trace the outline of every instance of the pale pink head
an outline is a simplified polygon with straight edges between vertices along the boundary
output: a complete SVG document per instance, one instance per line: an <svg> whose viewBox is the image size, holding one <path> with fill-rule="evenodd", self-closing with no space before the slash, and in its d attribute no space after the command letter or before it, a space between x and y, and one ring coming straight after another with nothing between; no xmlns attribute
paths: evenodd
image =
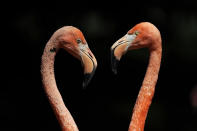
<svg viewBox="0 0 197 131"><path fill-rule="evenodd" d="M72 26L66 26L56 31L52 37L52 40L55 36L55 43L57 43L57 46L64 49L72 55L81 61L84 68L84 80L83 85L85 88L90 81L93 76L97 66L97 61L95 57L89 48L89 47L86 41L82 32L78 29Z"/></svg>
<svg viewBox="0 0 197 131"><path fill-rule="evenodd" d="M111 48L111 58L112 70L116 75L117 71L117 67L118 63L123 55L129 50L137 49L146 47L150 49L151 50L155 50L159 48L161 48L161 38L159 30L152 24L148 22L143 22L138 24L128 31L126 35L125 35L113 44Z"/></svg>

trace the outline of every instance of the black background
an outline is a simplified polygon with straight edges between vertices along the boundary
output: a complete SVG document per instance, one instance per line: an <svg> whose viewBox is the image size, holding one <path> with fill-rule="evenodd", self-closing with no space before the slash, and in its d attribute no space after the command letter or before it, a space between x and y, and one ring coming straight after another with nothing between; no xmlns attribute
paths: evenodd
<svg viewBox="0 0 197 131"><path fill-rule="evenodd" d="M54 32L63 26L70 25L77 27L82 31L92 51L97 59L98 65L95 75L90 84L86 90L82 90L83 70L80 62L62 49L57 53L55 64L55 72L57 84L66 105L73 116L78 126L81 131L111 131L128 130L133 107L147 68L149 51L146 49L142 49L128 52L121 60L118 69L118 75L113 75L110 66L110 48L112 44L122 36L138 22L148 21L157 26L161 33L163 43L163 54L161 68L155 94L146 120L145 131L170 131L174 130L185 131L197 131L197 111L196 98L191 96L196 96L197 81L196 77L197 57L197 12L195 2L185 2L173 4L169 2L152 3L139 1L102 3L96 1L86 4L76 1L70 2L66 1L63 3L53 3L47 4L31 3L25 2L26 6L11 5L2 11L4 18L2 21L5 22L7 32L4 38L7 48L4 48L3 59L6 66L6 73L2 76L7 79L6 84L1 87L0 98L1 107L0 117L2 121L1 123L0 130L61 130L45 95L42 85L40 73L41 56L46 43Z"/></svg>

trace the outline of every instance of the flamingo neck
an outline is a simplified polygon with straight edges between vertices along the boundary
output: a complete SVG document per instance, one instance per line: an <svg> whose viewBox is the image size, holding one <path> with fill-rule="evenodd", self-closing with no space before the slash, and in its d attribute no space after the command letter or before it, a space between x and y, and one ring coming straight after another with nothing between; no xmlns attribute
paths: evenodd
<svg viewBox="0 0 197 131"><path fill-rule="evenodd" d="M144 129L145 122L150 104L154 95L155 87L157 81L160 68L161 58L161 53L162 51L160 47L159 49L150 51L150 57L148 66L143 83L137 98L136 103L133 110L133 113L131 121L129 128L129 131L143 131Z"/></svg>
<svg viewBox="0 0 197 131"><path fill-rule="evenodd" d="M78 131L78 129L70 113L66 107L64 103L60 93L57 87L54 72L54 62L56 53L59 48L58 49L57 44L53 43L54 42L49 41L46 46L43 53L42 58L41 70L43 86L50 103L51 106L62 129L62 131Z"/></svg>

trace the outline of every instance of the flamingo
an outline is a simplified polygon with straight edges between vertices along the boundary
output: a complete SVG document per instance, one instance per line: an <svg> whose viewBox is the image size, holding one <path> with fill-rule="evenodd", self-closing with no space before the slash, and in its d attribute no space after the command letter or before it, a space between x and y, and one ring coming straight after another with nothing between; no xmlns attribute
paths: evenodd
<svg viewBox="0 0 197 131"><path fill-rule="evenodd" d="M112 70L116 75L117 73L117 69L118 63L123 55L129 50L130 50L148 47L150 54L149 58L149 62L143 82L140 90L134 107L132 116L128 131L143 131L149 107L151 103L155 90L155 86L157 81L160 68L161 59L162 53L162 44L160 32L154 25L148 22L141 22L128 31L127 34L114 43L111 48L111 58Z"/></svg>
<svg viewBox="0 0 197 131"><path fill-rule="evenodd" d="M86 87L92 78L96 69L97 65L97 62L95 57L89 48L87 43L84 37L82 32L78 29L72 26L66 26L57 30L52 36L49 40L46 45L42 56L41 65L41 71L43 86L51 106L59 123L61 127L62 131L78 131L78 128L72 116L69 111L66 107L59 91L56 84L54 72L54 64L55 56L59 49L62 48L81 61L84 68L84 76L83 87Z"/></svg>

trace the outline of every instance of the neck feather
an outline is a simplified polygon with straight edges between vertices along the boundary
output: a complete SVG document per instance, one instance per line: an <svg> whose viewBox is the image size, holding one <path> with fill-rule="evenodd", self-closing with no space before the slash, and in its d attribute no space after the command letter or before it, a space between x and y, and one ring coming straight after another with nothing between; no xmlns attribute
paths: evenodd
<svg viewBox="0 0 197 131"><path fill-rule="evenodd" d="M143 83L137 98L135 106L134 106L132 118L129 128L129 131L143 131L145 122L149 107L151 103L152 99L154 95L155 87L158 77L160 67L161 59L161 53L162 51L160 47L159 49L150 51L150 57L148 66Z"/></svg>
<svg viewBox="0 0 197 131"><path fill-rule="evenodd" d="M56 52L58 49L56 46L56 44L49 41L46 46L43 53L42 58L41 70L43 86L50 103L53 110L63 131L78 131L78 129L70 113L64 104L63 100L59 91L56 84L54 72L54 63Z"/></svg>

